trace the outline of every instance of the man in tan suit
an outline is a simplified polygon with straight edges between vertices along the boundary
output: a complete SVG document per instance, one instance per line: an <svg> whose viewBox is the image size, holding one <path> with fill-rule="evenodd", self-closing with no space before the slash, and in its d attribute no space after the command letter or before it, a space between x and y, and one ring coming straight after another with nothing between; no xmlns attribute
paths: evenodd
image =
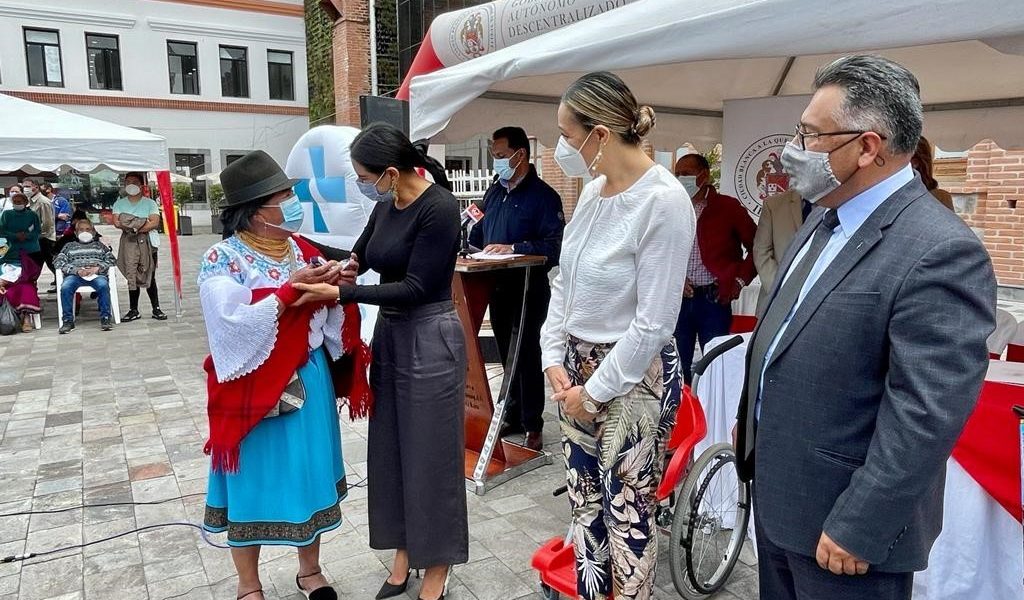
<svg viewBox="0 0 1024 600"><path fill-rule="evenodd" d="M774 282L782 256L804 221L803 203L799 194L794 191L788 191L765 199L753 243L753 259L761 284L757 305L757 315L761 314L763 306Z"/></svg>

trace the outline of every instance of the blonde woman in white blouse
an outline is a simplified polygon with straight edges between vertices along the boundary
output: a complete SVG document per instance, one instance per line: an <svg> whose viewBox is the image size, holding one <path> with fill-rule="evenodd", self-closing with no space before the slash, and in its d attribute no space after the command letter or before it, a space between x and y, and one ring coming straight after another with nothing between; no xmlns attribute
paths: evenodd
<svg viewBox="0 0 1024 600"><path fill-rule="evenodd" d="M584 188L572 219L567 225L547 319L542 331L543 366L560 409L577 566L578 594L585 600L651 598L655 576L657 542L654 518L654 494L660 478L665 444L675 420L681 389L681 372L672 336L695 231L695 215L684 189L668 170L654 163L640 147L641 139L655 126L654 110L640 105L625 84L613 73L589 73L575 82L564 95L557 114L561 135L554 157L567 176L595 178Z"/></svg>

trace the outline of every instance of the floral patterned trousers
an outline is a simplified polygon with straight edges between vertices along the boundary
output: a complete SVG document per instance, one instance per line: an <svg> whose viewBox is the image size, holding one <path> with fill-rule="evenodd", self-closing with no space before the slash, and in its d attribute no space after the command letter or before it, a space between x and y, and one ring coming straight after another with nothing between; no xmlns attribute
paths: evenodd
<svg viewBox="0 0 1024 600"><path fill-rule="evenodd" d="M573 515L572 538L575 550L578 594L582 600L603 600L613 593L616 600L643 600L652 598L656 570L658 541L655 523L655 494L661 477L666 445L675 422L681 394L681 372L674 343L669 343L649 368L643 380L624 396L612 399L592 423L581 422L561 414L560 418L569 497ZM592 344L569 337L565 366L573 385L584 385L611 348L613 344Z"/></svg>

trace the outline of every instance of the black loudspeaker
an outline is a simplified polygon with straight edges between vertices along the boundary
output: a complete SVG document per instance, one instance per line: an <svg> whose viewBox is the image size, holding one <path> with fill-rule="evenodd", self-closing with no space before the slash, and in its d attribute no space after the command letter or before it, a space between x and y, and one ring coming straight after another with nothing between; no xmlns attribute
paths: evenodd
<svg viewBox="0 0 1024 600"><path fill-rule="evenodd" d="M370 124L378 122L385 122L398 128L407 135L409 134L409 107L408 102L389 97L371 96L360 96L360 107L361 127L364 128Z"/></svg>

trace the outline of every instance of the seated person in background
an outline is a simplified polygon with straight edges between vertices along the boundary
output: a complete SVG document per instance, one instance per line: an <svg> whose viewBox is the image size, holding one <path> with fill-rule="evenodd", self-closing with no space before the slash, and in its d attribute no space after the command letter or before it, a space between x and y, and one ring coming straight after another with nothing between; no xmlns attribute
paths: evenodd
<svg viewBox="0 0 1024 600"><path fill-rule="evenodd" d="M108 280L109 269L116 264L116 260L110 248L96 239L96 232L91 222L83 218L75 223L76 240L66 244L60 254L55 257L55 266L65 275L60 289L63 324L59 330L59 334L66 334L75 329L74 314L74 297L78 288L84 286L92 287L96 291L101 319L101 329L108 332L112 327L112 317L110 299L111 292Z"/></svg>
<svg viewBox="0 0 1024 600"><path fill-rule="evenodd" d="M32 316L40 312L40 303L36 287L41 265L43 264L39 242L41 228L38 214L28 209L28 199L24 194L16 193L10 199L12 208L0 214L0 237L6 239L7 252L0 258L0 294L4 295L8 301L21 318L23 332L32 332Z"/></svg>
<svg viewBox="0 0 1024 600"><path fill-rule="evenodd" d="M54 248L54 255L58 254L62 251L64 246L68 243L76 240L76 234L75 227L80 220L88 220L87 214L84 210L76 209L71 216L71 223L67 230L61 235L58 238ZM95 240L101 240L103 236L96 231L95 236Z"/></svg>

